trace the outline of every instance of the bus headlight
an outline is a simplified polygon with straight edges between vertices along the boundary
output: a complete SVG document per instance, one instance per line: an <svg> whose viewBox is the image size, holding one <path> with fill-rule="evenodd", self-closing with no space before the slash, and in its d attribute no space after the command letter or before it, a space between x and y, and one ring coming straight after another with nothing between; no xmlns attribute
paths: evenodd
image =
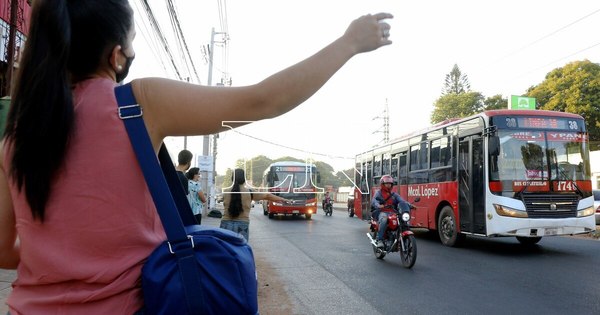
<svg viewBox="0 0 600 315"><path fill-rule="evenodd" d="M595 211L593 207L589 207L582 210L579 210L577 213L577 217L584 217L592 215L596 212Z"/></svg>
<svg viewBox="0 0 600 315"><path fill-rule="evenodd" d="M521 210L518 210L504 206L500 205L494 204L494 207L498 215L503 216L521 218L527 218L528 216L526 212Z"/></svg>
<svg viewBox="0 0 600 315"><path fill-rule="evenodd" d="M276 206L283 206L283 203L279 202L273 202L273 205Z"/></svg>
<svg viewBox="0 0 600 315"><path fill-rule="evenodd" d="M306 204L306 206L315 206L318 204L315 202L311 203Z"/></svg>

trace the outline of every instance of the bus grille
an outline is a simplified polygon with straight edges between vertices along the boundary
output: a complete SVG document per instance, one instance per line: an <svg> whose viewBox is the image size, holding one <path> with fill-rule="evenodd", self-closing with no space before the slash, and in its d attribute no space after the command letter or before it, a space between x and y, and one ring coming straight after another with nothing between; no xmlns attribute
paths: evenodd
<svg viewBox="0 0 600 315"><path fill-rule="evenodd" d="M579 196L575 195L524 195L523 199L529 218L561 218L576 217L577 213L577 207L579 200Z"/></svg>

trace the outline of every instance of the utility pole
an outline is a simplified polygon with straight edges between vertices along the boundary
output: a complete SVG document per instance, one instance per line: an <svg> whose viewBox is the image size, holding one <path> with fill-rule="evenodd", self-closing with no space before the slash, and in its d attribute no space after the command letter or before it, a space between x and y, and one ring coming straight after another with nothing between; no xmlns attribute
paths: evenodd
<svg viewBox="0 0 600 315"><path fill-rule="evenodd" d="M212 172L205 172L206 176L203 176L203 187L206 187L205 191L209 192L208 205L208 209L214 209L214 198L209 197L215 195L215 181L216 173L215 169L217 152L217 139L219 138L218 134L212 135L213 147ZM223 35L223 40L217 42L226 45L228 40L228 35L224 32L215 32L214 26L211 31L211 39L209 47L209 61L207 85L212 86L213 64L215 40L215 35ZM209 156L209 151L210 135L203 135L203 156Z"/></svg>

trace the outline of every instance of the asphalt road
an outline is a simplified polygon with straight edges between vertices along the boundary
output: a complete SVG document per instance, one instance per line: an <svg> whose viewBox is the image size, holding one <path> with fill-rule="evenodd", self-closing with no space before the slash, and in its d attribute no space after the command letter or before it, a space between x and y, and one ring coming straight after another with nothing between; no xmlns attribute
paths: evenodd
<svg viewBox="0 0 600 315"><path fill-rule="evenodd" d="M600 240L566 237L545 238L538 245L530 248L522 246L513 238L487 238L469 237L462 248L451 248L441 245L437 239L425 233L417 232L418 258L412 270L401 267L399 255L391 254L383 260L376 260L365 233L369 230L367 223L356 218L349 218L344 210L338 208L331 217L325 217L321 210L309 220L299 217L278 217L271 219L263 215L259 204L251 213L250 242L255 252L268 259L274 273L286 284L286 290L293 304L293 314L529 314L600 314L600 270L597 266L600 261ZM0 314L5 314L7 309L4 302L16 273L0 269ZM211 218L202 223L218 226L218 219Z"/></svg>
<svg viewBox="0 0 600 315"><path fill-rule="evenodd" d="M265 256L286 285L294 305L294 314L596 314L600 314L600 268L596 267L600 260L600 240L569 237L553 237L542 239L538 246L524 247L513 238L489 238L469 237L462 248L444 247L435 237L423 232L417 232L418 256L415 266L410 270L402 267L398 254L391 254L383 260L376 260L365 233L369 230L367 223L356 218L349 218L345 211L334 211L333 217L325 217L321 211L308 220L301 217L278 217L270 219L262 214L262 209L258 205L251 214L250 241L255 251L259 251Z"/></svg>

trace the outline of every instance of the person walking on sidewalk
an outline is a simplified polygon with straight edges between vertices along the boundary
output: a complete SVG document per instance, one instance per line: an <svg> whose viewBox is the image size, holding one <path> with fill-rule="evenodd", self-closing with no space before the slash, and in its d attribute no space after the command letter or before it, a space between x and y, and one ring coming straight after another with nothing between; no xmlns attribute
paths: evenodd
<svg viewBox="0 0 600 315"><path fill-rule="evenodd" d="M136 33L132 7L127 0L32 0L30 29L11 94L11 103L4 136L0 146L0 268L18 270L7 303L11 314L133 314L143 309L141 270L151 252L167 238L123 123L119 117L114 89L124 80L135 57L133 42ZM227 88L197 85L163 78L143 78L130 81L134 96L143 111L142 117L154 149L158 152L166 137L206 135L227 130L222 121L255 121L277 117L295 108L315 93L353 56L389 45L389 25L382 20L393 17L386 13L361 16L352 22L343 35L312 56L253 85Z"/></svg>

